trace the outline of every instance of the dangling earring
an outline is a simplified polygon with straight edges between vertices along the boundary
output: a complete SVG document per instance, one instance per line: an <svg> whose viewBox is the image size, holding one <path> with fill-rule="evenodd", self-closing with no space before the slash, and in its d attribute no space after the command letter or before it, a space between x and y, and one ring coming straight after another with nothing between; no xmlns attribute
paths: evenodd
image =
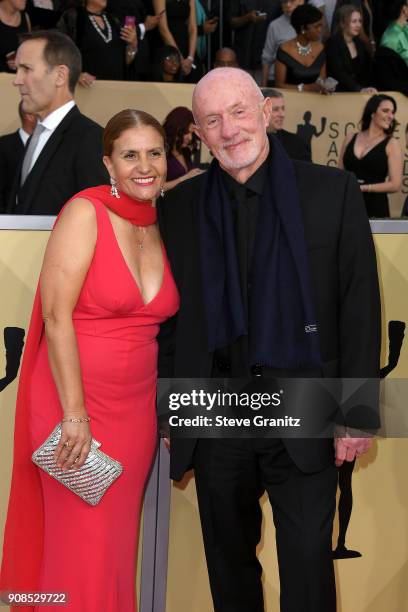
<svg viewBox="0 0 408 612"><path fill-rule="evenodd" d="M160 196L163 198L165 196L165 192L163 186L163 184L160 189Z"/></svg>
<svg viewBox="0 0 408 612"><path fill-rule="evenodd" d="M117 184L115 179L111 177L110 178L111 188L111 192L110 192L112 196L118 199L120 199L120 196L117 188Z"/></svg>

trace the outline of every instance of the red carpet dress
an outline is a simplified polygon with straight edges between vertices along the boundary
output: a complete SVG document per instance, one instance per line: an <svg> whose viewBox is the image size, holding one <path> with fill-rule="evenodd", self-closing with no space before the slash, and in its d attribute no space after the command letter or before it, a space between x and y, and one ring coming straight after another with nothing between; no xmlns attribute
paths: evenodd
<svg viewBox="0 0 408 612"><path fill-rule="evenodd" d="M111 486L97 506L92 507L49 476L34 466L34 476L40 484L40 493L34 490L32 466L21 465L26 475L20 476L33 490L29 493L32 519L24 528L31 540L25 542L25 565L19 569L19 584L12 581L18 570L12 568L22 560L16 557L18 546L24 546L13 528L13 502L19 504L17 481L12 488L5 542L5 560L3 564L2 586L48 592L68 592L67 612L136 612L134 591L139 523L144 489L157 443L156 407L157 347L156 338L160 323L178 310L178 294L163 247L163 278L160 290L152 300L145 305L136 282L121 253L105 205L82 192L95 206L97 221L97 239L94 256L73 314L81 367L86 406L91 419L92 436L102 443L101 450L123 464L123 473ZM24 393L28 410L24 408L29 427L26 434L22 434L22 414L16 416L16 441L26 435L30 445L30 453L43 442L62 417L61 406L48 362L46 341L43 333L31 359L32 377L20 394ZM26 456L14 457L14 472ZM35 309L29 334L39 323L35 319ZM49 606L46 610L61 610L61 606ZM21 376L28 370L25 362ZM20 517L24 524L25 519L21 508ZM25 608L40 612L43 608ZM32 353L33 337L29 341ZM13 473L13 480L19 476Z"/></svg>

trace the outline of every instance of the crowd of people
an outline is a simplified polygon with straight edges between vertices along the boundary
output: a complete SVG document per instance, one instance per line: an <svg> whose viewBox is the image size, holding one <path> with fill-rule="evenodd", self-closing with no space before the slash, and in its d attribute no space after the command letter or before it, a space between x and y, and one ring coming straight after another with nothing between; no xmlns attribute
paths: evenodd
<svg viewBox="0 0 408 612"><path fill-rule="evenodd" d="M236 55L233 61L252 75L258 84L326 93L336 91L370 91L378 90L399 91L408 95L408 6L404 0L269 0L228 1L182 0L0 0L0 71L15 72L15 55L20 34L34 29L55 28L69 35L81 51L83 66L79 84L90 87L95 79L178 82L196 83L217 61L217 52L225 48L233 50Z"/></svg>

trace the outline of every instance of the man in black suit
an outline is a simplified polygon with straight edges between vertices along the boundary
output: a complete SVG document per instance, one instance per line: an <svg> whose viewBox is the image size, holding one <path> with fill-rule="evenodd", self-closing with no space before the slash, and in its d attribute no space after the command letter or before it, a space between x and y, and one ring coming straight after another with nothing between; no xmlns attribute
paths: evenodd
<svg viewBox="0 0 408 612"><path fill-rule="evenodd" d="M298 161L291 162L278 141L267 137L271 100L264 97L251 76L237 68L217 68L208 73L194 89L193 106L197 132L215 157L208 171L173 189L158 206L160 227L181 299L179 314L163 325L159 337L159 374L163 377L191 378L226 377L270 378L279 377L377 377L379 372L380 316L378 283L373 243L359 187L352 175L334 169ZM193 466L215 612L264 612L260 565L255 554L261 535L260 493L267 490L274 514L281 585L281 612L335 612L336 600L331 544L337 477L336 466L368 450L372 441L348 430L334 439L171 439L171 476L178 481ZM378 416L358 408L344 421L348 428L378 427ZM312 415L315 405L305 406Z"/></svg>
<svg viewBox="0 0 408 612"><path fill-rule="evenodd" d="M15 181L7 212L11 214L30 214L57 215L64 204L77 192L85 188L109 182L102 160L102 127L81 114L74 101L73 95L81 70L81 56L73 42L66 36L57 31L38 31L25 35L16 55L17 73L13 84L20 89L23 111L37 115L38 123L27 146L19 174Z"/></svg>
<svg viewBox="0 0 408 612"><path fill-rule="evenodd" d="M21 123L21 127L17 131L0 137L0 213L6 213L6 208L14 183L15 177L24 155L25 145L33 132L37 121L35 115L26 113L22 110L22 104L21 100L18 106L18 111Z"/></svg>
<svg viewBox="0 0 408 612"><path fill-rule="evenodd" d="M263 89L263 94L271 99L271 111L269 127L267 131L274 134L280 141L290 158L300 160L312 162L311 149L300 137L293 133L283 129L285 118L285 102L283 94L279 91L274 89Z"/></svg>

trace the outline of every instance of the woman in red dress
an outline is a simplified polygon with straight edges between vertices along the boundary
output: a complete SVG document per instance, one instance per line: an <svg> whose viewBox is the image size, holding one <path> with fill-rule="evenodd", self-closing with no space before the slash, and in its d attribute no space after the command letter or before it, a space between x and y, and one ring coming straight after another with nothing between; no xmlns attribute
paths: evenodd
<svg viewBox="0 0 408 612"><path fill-rule="evenodd" d="M138 531L144 488L157 444L156 412L157 336L159 324L178 310L178 296L156 223L155 200L162 188L166 174L166 156L163 129L154 118L140 111L126 110L111 118L104 132L104 161L111 177L112 187L102 186L81 191L65 206L52 233L46 250L22 368L16 413L13 477L5 535L0 590L25 591L68 592L68 604L65 609L74 612L135 612L135 577ZM97 506L92 507L32 463L31 456L61 420L63 433L56 453L57 464L69 471L82 466L88 454L92 437L100 441L104 452L122 464L123 472L107 491Z"/></svg>

